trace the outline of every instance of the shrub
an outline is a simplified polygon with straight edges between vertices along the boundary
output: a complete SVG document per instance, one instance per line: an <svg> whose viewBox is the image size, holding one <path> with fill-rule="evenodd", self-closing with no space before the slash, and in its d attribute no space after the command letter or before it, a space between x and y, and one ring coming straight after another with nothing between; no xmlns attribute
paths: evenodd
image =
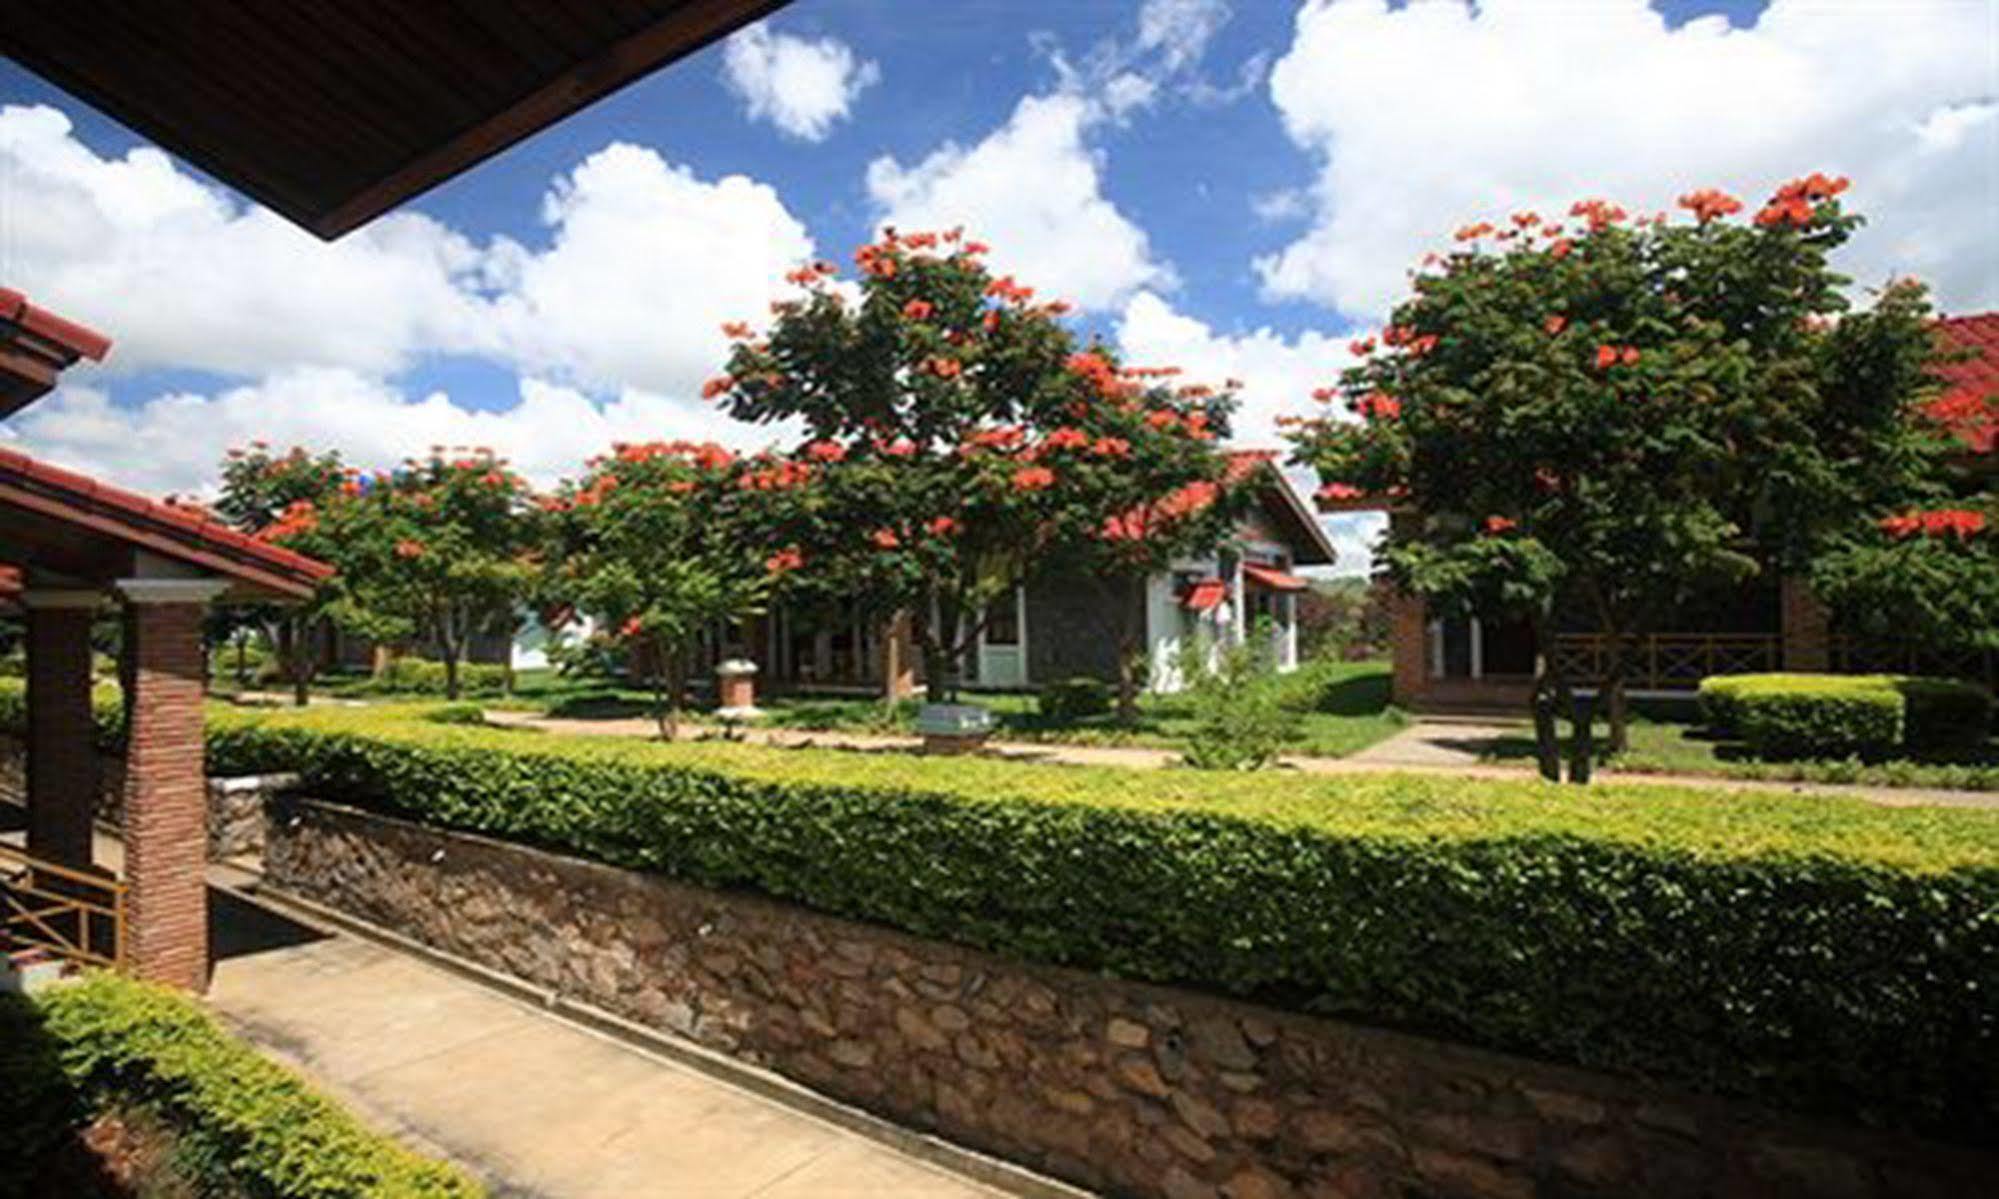
<svg viewBox="0 0 1999 1199"><path fill-rule="evenodd" d="M1247 642L1225 645L1213 670L1192 671L1190 689L1195 723L1188 735L1184 754L1187 764L1205 770L1256 770L1271 765L1298 730L1298 714L1286 701L1293 697L1275 671L1268 652L1269 638L1260 631Z"/></svg>
<svg viewBox="0 0 1999 1199"><path fill-rule="evenodd" d="M1698 694L1704 719L1716 734L1741 736L1759 755L1784 757L1879 756L1900 748L1927 750L1975 748L1983 743L1991 727L1994 699L1984 687L1957 680L1880 675L1774 674L1717 676L1702 680Z"/></svg>
<svg viewBox="0 0 1999 1199"><path fill-rule="evenodd" d="M1037 703L1039 713L1050 720L1067 722L1108 713L1112 708L1114 697L1111 687L1100 679L1084 676L1078 676L1045 685L1039 692Z"/></svg>
<svg viewBox="0 0 1999 1199"><path fill-rule="evenodd" d="M1892 689L1841 682L1791 683L1746 687L1735 693L1737 731L1755 755L1767 758L1884 756L1903 743L1904 703Z"/></svg>
<svg viewBox="0 0 1999 1199"><path fill-rule="evenodd" d="M1941 809L1893 811L1854 801L1604 785L1583 792L1534 784L1390 774L1334 778L1129 771L704 743L671 745L422 724L405 711L324 710L219 718L210 735L217 771L302 770L316 795L724 888L749 888L833 913L1027 958L1150 980L1184 983L1582 1065L1975 1139L1999 1134L1999 920L1999 813Z"/></svg>
<svg viewBox="0 0 1999 1199"><path fill-rule="evenodd" d="M0 996L0 1116L0 1147L16 1168L56 1146L94 1111L113 1106L137 1108L159 1119L176 1140L176 1162L195 1173L204 1193L279 1195L292 1199L473 1197L484 1191L455 1168L420 1157L370 1129L286 1070L223 1032L195 1004L170 990L99 973L79 985L57 989L32 1001Z"/></svg>
<svg viewBox="0 0 1999 1199"><path fill-rule="evenodd" d="M380 673L361 689L382 694L425 695L441 696L447 694L447 678L444 663L411 655L407 655L391 660ZM507 668L501 664L461 662L459 668L461 692L465 694L498 694L504 690L507 680Z"/></svg>

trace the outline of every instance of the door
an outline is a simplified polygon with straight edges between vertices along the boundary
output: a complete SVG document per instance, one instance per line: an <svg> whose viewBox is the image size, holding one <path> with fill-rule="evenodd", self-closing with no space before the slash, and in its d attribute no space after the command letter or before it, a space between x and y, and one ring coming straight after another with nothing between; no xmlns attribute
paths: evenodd
<svg viewBox="0 0 1999 1199"><path fill-rule="evenodd" d="M1026 679L1024 592L1017 588L1012 594L995 600L988 613L979 641L978 682L982 687L1005 688L1026 686Z"/></svg>

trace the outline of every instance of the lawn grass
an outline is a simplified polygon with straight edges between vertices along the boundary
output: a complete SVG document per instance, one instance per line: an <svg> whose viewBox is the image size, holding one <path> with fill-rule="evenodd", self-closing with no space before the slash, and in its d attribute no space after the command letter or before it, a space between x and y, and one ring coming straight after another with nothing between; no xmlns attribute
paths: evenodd
<svg viewBox="0 0 1999 1199"><path fill-rule="evenodd" d="M1629 749L1614 757L1606 752L1608 726L1598 720L1593 731L1600 767L1612 773L1670 774L1764 780L1972 790L1999 790L1999 739L1990 740L1980 749L1869 762L1858 759L1770 761L1756 759L1741 742L1712 736L1699 722L1635 717L1629 725ZM1519 735L1497 738L1481 754L1491 762L1533 762L1535 749L1531 731L1523 728ZM1565 756L1573 739L1564 737Z"/></svg>
<svg viewBox="0 0 1999 1199"><path fill-rule="evenodd" d="M1287 752L1304 755L1345 756L1381 741L1406 725L1406 717L1390 705L1390 667L1381 661L1309 663L1298 672L1274 680L1299 720ZM1144 695L1137 723L1127 730L1111 714L1060 720L1040 714L1036 695L1013 692L967 692L964 699L993 711L998 740L1058 744L1182 748L1197 719L1191 698L1185 695ZM912 734L920 700L905 700L891 707L868 696L777 695L760 697L763 727L833 732ZM569 719L630 719L650 716L652 696L646 691L595 681L570 680L546 671L524 671L517 678L514 696L493 705ZM684 717L697 723L712 719L705 711L692 710Z"/></svg>

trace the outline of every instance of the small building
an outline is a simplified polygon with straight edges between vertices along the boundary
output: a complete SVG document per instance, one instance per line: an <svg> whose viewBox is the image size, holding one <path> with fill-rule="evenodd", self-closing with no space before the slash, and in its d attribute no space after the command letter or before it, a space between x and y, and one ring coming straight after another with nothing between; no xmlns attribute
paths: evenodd
<svg viewBox="0 0 1999 1199"><path fill-rule="evenodd" d="M1333 565L1337 554L1315 515L1267 451L1238 451L1230 454L1230 482L1253 486L1253 500L1215 552L1178 561L1122 594L1078 573L1053 573L1035 577L995 604L964 659L964 685L991 690L1025 689L1077 675L1115 679L1120 626L1141 631L1153 690L1171 691L1183 686L1181 663L1188 646L1207 653L1268 627L1273 657L1281 671L1295 669L1298 659L1296 598L1308 585L1296 568ZM752 624L744 649L760 668L760 685L768 689L881 692L894 675L897 693L911 693L921 681L921 662L894 624L855 606L812 615L779 609Z"/></svg>
<svg viewBox="0 0 1999 1199"><path fill-rule="evenodd" d="M1940 657L1842 636L1802 579L1759 577L1681 608L1673 627L1632 640L1624 649L1627 690L1637 696L1687 695L1708 675L1773 671L1931 673L1999 682L1999 655L1989 651ZM1518 708L1527 704L1543 653L1554 653L1567 677L1581 681L1602 678L1612 645L1584 616L1557 617L1554 645L1543 647L1526 624L1471 616L1439 617L1427 612L1422 598L1394 591L1390 602L1394 702L1407 708L1440 709ZM1999 474L1999 312L1939 320L1937 330L1944 345L1967 356L1938 368L1946 389L1928 408L1964 445L1960 465L1972 476ZM1392 524L1417 519L1417 514L1377 497L1320 493L1320 511L1386 511Z"/></svg>

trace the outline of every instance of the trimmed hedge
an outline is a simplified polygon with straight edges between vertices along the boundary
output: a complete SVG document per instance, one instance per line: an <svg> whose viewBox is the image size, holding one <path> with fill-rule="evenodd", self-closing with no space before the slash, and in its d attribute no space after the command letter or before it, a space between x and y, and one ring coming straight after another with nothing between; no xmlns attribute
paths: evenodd
<svg viewBox="0 0 1999 1199"><path fill-rule="evenodd" d="M156 1116L174 1133L176 1165L192 1173L203 1191L290 1199L450 1199L483 1195L483 1189L454 1167L422 1158L370 1129L288 1071L224 1032L196 1005L174 991L100 973L80 984L51 991L31 1001L0 995L0 1156L17 1170L40 1159L106 1106L135 1106Z"/></svg>
<svg viewBox="0 0 1999 1199"><path fill-rule="evenodd" d="M1604 784L1587 789L1418 775L1315 776L1149 772L710 743L673 744L434 724L407 707L216 714L211 720L210 767L218 774L301 770L316 796L726 888L749 888L834 913L1029 959L1214 990L1579 1065L1983 1143L1999 1135L1999 850L1999 812L1941 808L1885 809L1854 800Z"/></svg>
<svg viewBox="0 0 1999 1199"><path fill-rule="evenodd" d="M1715 676L1701 681L1699 696L1704 719L1715 732L1741 737L1758 756L1777 758L1857 756L1878 759L1902 749L1929 751L1974 748L1984 743L1992 724L1993 698L1984 687L1956 680L1880 675L1772 674Z"/></svg>
<svg viewBox="0 0 1999 1199"><path fill-rule="evenodd" d="M835 913L1027 958L1219 990L1577 1064L1976 1140L1999 1129L1999 813L1608 785L1587 790L1394 774L1333 779L1157 773L703 743L674 745L428 724L407 710L291 713L216 721L210 751L217 772L303 771L316 795L721 887L747 887Z"/></svg>
<svg viewBox="0 0 1999 1199"><path fill-rule="evenodd" d="M365 680L347 685L342 689L350 693L443 696L447 694L447 677L444 663L411 655L406 655L389 661L380 673ZM458 667L461 694L499 694L506 689L508 673L504 664L461 662Z"/></svg>

